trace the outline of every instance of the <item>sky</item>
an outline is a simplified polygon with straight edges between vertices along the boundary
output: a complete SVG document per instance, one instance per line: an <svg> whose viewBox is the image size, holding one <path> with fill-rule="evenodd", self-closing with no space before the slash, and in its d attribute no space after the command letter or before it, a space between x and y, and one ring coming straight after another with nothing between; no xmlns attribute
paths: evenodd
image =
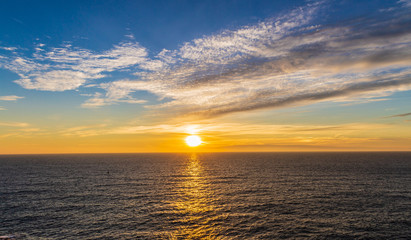
<svg viewBox="0 0 411 240"><path fill-rule="evenodd" d="M176 152L196 151L213 152L230 151L411 151L411 0L355 1L262 1L257 0L197 1L41 1L3 0L0 11L0 154L57 153ZM199 135L204 143L194 149L185 144L184 138L190 135Z"/></svg>

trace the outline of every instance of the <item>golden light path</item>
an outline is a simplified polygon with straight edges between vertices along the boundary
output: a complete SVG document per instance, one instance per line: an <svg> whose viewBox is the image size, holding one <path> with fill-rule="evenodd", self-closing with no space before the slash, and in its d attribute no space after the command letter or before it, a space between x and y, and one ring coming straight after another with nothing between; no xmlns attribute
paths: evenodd
<svg viewBox="0 0 411 240"><path fill-rule="evenodd" d="M185 138L185 140L186 144L191 147L196 147L200 145L202 143L203 143L200 137L196 135L191 135Z"/></svg>
<svg viewBox="0 0 411 240"><path fill-rule="evenodd" d="M185 163L186 167L182 169L181 175L184 176L181 180L183 180L177 185L176 190L178 197L173 203L176 212L181 218L175 223L178 225L177 230L171 232L171 239L219 239L217 236L221 230L219 227L213 225L212 222L219 217L216 213L218 207L214 205L215 199L215 194L212 190L212 185L208 180L208 176L204 170L200 159L197 154L194 153L189 155Z"/></svg>

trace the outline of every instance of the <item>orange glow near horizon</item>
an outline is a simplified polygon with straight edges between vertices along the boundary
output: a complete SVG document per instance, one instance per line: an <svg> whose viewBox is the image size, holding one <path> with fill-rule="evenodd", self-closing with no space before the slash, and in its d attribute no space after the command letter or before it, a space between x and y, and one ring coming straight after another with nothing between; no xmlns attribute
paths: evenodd
<svg viewBox="0 0 411 240"><path fill-rule="evenodd" d="M46 154L51 153L55 154L62 153L127 153L150 152L258 152L329 151L410 151L410 126L407 122L400 125L395 125L384 123L365 124L361 123L351 124L308 125L286 124L257 124L215 121L210 123L182 124L164 124L141 127L124 127L88 126L65 129L48 129L33 131L22 126L20 131L10 132L5 135L0 135L0 154ZM195 140L198 136L200 140Z"/></svg>

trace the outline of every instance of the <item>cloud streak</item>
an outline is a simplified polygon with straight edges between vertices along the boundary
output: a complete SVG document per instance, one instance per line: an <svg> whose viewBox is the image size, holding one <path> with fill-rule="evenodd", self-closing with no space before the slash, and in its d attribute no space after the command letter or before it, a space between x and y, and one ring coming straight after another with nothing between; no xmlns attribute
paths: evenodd
<svg viewBox="0 0 411 240"><path fill-rule="evenodd" d="M199 134L203 136L237 136L258 135L262 137L282 137L287 136L305 137L314 135L319 136L335 136L348 135L371 130L391 128L392 126L384 124L367 124L359 123L328 125L302 125L268 124L244 124L232 122L219 123L207 121L209 123L185 124L168 124L146 125L131 125L118 127L114 127L103 124L91 125L75 127L66 129L60 132L64 136L74 136L87 137L101 135L119 135L142 134L164 134L168 133L177 134Z"/></svg>
<svg viewBox="0 0 411 240"><path fill-rule="evenodd" d="M404 117L411 116L411 113L403 113L405 114L400 114L389 116L387 118L402 117Z"/></svg>
<svg viewBox="0 0 411 240"><path fill-rule="evenodd" d="M0 101L17 101L19 99L23 99L24 97L14 95L11 95L7 96L0 96Z"/></svg>
<svg viewBox="0 0 411 240"><path fill-rule="evenodd" d="M29 126L29 124L28 123L18 122L0 122L0 126L11 127L24 128Z"/></svg>

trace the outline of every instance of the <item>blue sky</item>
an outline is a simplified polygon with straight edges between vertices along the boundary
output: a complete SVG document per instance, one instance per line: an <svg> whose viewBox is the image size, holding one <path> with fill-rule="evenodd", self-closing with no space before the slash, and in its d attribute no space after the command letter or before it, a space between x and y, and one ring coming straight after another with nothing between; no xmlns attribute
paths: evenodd
<svg viewBox="0 0 411 240"><path fill-rule="evenodd" d="M272 17L277 11L300 5L296 2L288 0L286 4L274 1L146 1L72 1L68 2L60 1L44 1L40 3L35 1L3 1L2 22L7 23L1 26L2 40L6 44L26 46L36 43L36 39L58 45L66 41L77 41L80 46L95 50L105 50L120 42L125 40L124 35L134 34L140 43L153 51L160 51L164 48L169 49L174 49L184 42L223 30L227 28L233 28L263 20L268 17Z"/></svg>
<svg viewBox="0 0 411 240"><path fill-rule="evenodd" d="M0 110L3 135L8 137L15 130L9 126L28 126L41 132L57 134L68 128L90 126L95 133L112 134L107 128L144 126L151 129L153 124L190 123L213 121L242 123L318 125L370 123L375 124L392 124L392 116L409 112L411 63L411 2L407 0L377 1L249 1L3 1L0 13ZM409 130L409 122L406 115L393 124Z"/></svg>

